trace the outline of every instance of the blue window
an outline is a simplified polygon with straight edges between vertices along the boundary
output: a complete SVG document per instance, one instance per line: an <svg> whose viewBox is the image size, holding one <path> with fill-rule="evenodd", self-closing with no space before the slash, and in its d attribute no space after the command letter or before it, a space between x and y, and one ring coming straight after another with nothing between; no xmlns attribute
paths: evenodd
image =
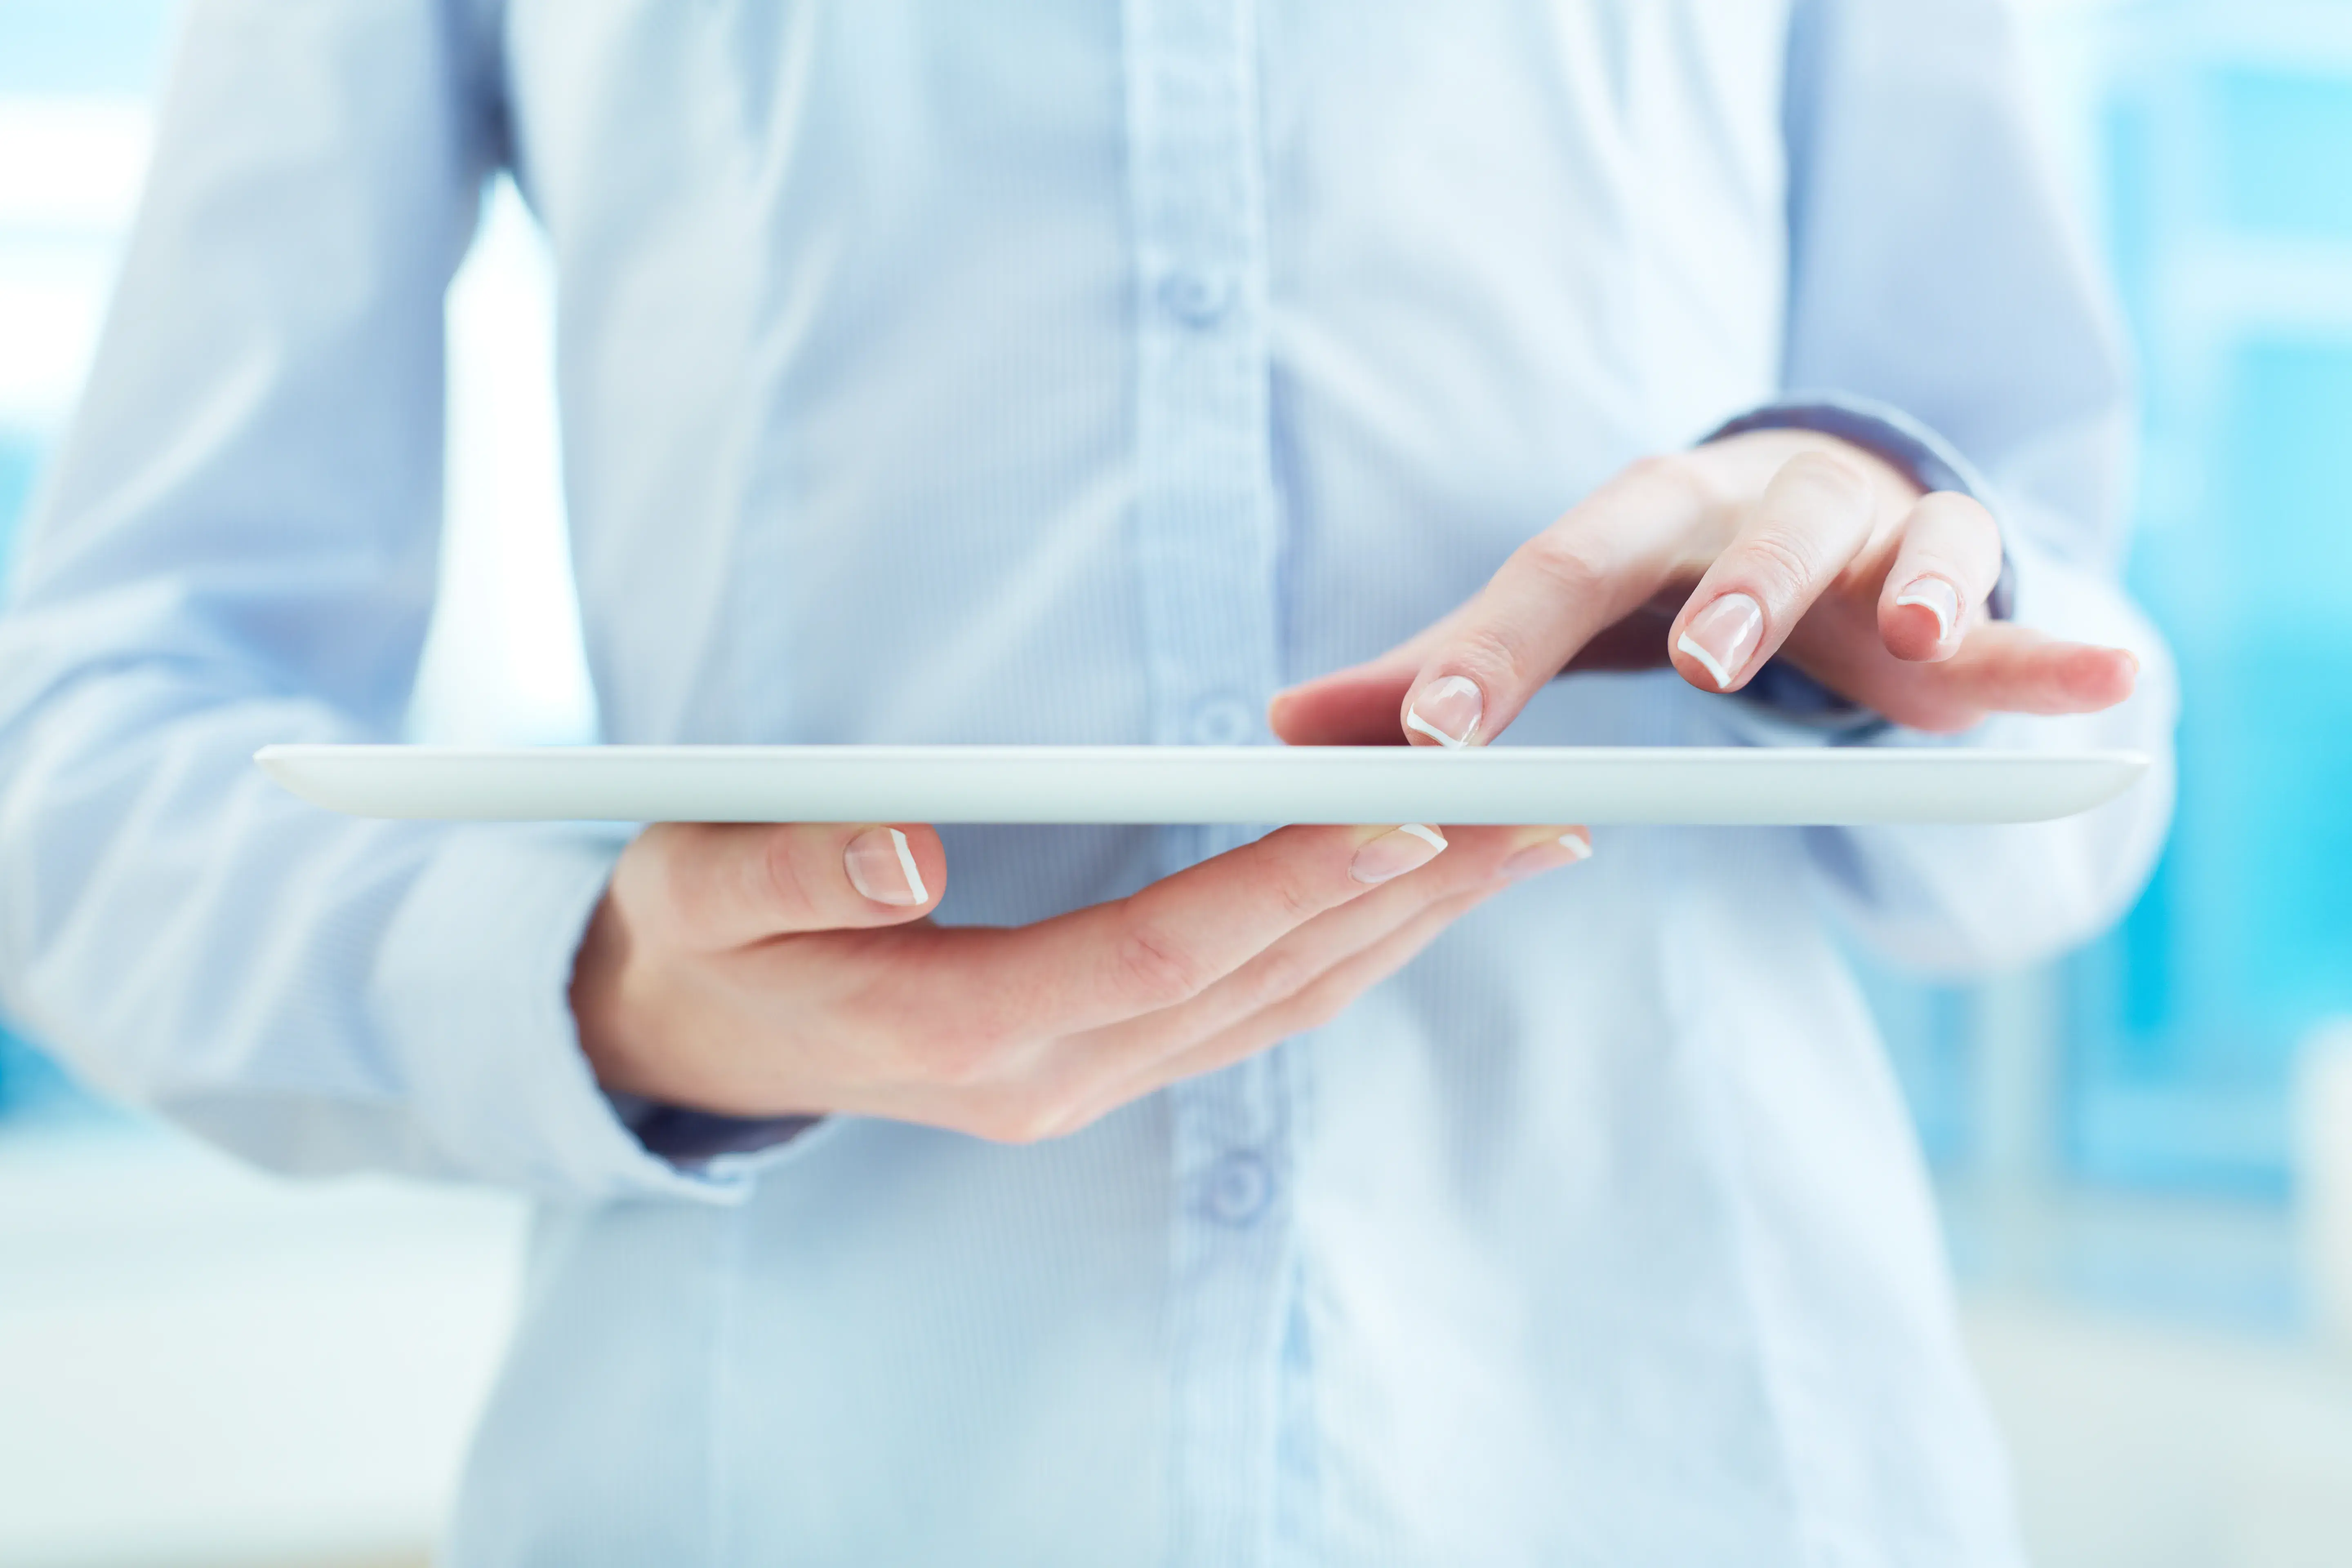
<svg viewBox="0 0 2352 1568"><path fill-rule="evenodd" d="M0 562L5 562L13 544L16 527L30 496L37 458L34 439L28 433L16 432L0 426Z"/></svg>
<svg viewBox="0 0 2352 1568"><path fill-rule="evenodd" d="M2352 96L2341 77L2226 66L2213 70L2210 83L2217 172L2225 221L2234 231L2321 240L2352 238L2352 181L2344 177L2348 157L2352 157Z"/></svg>
<svg viewBox="0 0 2352 1568"><path fill-rule="evenodd" d="M2091 136L2103 237L2144 378L2145 453L2131 584L2178 653L2183 689L2179 810L2173 837L2147 892L2116 931L2063 965L2054 1019L2046 1169L2095 1184L2278 1201L2290 1194L2295 1053L2328 1020L2352 1016L2352 686L2341 678L2343 628L2352 615L2352 12L2250 0L2233 6L2185 3L2124 6L2088 26L2074 110ZM1988 1159L1985 1062L1984 998L1873 977L1867 982L1930 1156L1946 1168L1978 1168ZM2345 48L2311 47L2330 28Z"/></svg>
<svg viewBox="0 0 2352 1568"><path fill-rule="evenodd" d="M0 1026L0 1116L57 1102L67 1093L61 1077L45 1058ZM27 433L0 426L0 562L5 562L25 505L29 497L38 457L34 438Z"/></svg>

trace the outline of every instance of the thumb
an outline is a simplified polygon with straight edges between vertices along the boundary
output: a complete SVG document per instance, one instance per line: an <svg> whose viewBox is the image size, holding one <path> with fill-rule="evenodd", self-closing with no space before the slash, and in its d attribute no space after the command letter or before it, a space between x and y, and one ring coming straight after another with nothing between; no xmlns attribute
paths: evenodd
<svg viewBox="0 0 2352 1568"><path fill-rule="evenodd" d="M1384 662L1332 673L1276 694L1268 709L1268 724L1278 738L1292 745L1403 745L1407 742L1397 715L1416 672L1413 664L1388 666Z"/></svg>
<svg viewBox="0 0 2352 1568"><path fill-rule="evenodd" d="M1408 691L1430 654L1463 616L1459 608L1372 659L1307 680L1276 694L1268 707L1268 724L1277 737L1292 745L1401 745L1410 743L1400 716Z"/></svg>

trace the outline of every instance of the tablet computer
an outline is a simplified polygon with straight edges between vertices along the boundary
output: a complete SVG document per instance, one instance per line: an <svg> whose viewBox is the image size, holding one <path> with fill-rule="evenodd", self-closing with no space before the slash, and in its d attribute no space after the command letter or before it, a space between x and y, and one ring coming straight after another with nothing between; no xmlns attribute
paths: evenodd
<svg viewBox="0 0 2352 1568"><path fill-rule="evenodd" d="M1957 748L1676 748L1500 746L1455 752L1434 748L913 745L635 745L531 748L293 744L265 747L255 760L272 779L308 801L340 812L373 817L491 820L927 822L1020 824L1251 824L1314 823L1801 825L1976 824L2047 820L2085 811L2127 790L2149 767L2146 755L2123 751L1994 751Z"/></svg>

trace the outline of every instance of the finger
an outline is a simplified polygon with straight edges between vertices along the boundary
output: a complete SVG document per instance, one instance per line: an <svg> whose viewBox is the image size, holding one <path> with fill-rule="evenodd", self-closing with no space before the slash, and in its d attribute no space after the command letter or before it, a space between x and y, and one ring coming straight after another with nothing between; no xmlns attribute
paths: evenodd
<svg viewBox="0 0 2352 1568"><path fill-rule="evenodd" d="M1291 745L1403 745L1408 738L1398 725L1398 711L1414 680L1414 666L1383 669L1370 665L1333 673L1276 695L1268 707L1268 725L1276 736Z"/></svg>
<svg viewBox="0 0 2352 1568"><path fill-rule="evenodd" d="M1314 679L1277 694L1268 707L1268 726L1277 737L1291 745L1404 745L1412 738L1398 723L1398 714L1421 668L1421 654L1401 660L1397 656L1425 641L1434 647L1439 639L1425 634L1381 658ZM1593 636L1570 660L1563 672L1631 672L1665 666L1664 637L1677 605L1662 609L1647 605Z"/></svg>
<svg viewBox="0 0 2352 1568"><path fill-rule="evenodd" d="M892 925L916 920L935 910L947 880L944 850L934 829L923 825L823 824L772 825L664 824L648 828L624 856L614 884L641 898L688 943L715 950L743 945L782 934Z"/></svg>
<svg viewBox="0 0 2352 1568"><path fill-rule="evenodd" d="M1917 661L1942 661L1956 653L1998 578L2002 555L1999 528L1989 510L1975 499L1946 490L1923 496L1901 525L1895 563L1885 578L1876 614L1884 645L1898 658Z"/></svg>
<svg viewBox="0 0 2352 1568"><path fill-rule="evenodd" d="M1683 546L1723 505L1690 466L1671 458L1638 462L1520 548L1454 617L1420 668L1402 703L1399 720L1412 744L1456 747L1486 743L1504 730L1531 698L1597 636L1643 605L1661 587Z"/></svg>
<svg viewBox="0 0 2352 1568"><path fill-rule="evenodd" d="M1774 654L1810 607L1871 540L1880 492L1858 465L1818 450L1800 453L1778 469L1730 544L1706 572L1669 632L1674 665L1691 684L1710 691L1736 691Z"/></svg>
<svg viewBox="0 0 2352 1568"><path fill-rule="evenodd" d="M1290 998L1310 992L1329 999L1328 977L1373 952L1400 953L1395 938L1410 929L1433 932L1461 911L1506 886L1589 859L1592 853L1589 828L1447 829L1455 846L1444 859L1361 900L1323 915L1193 1001L1129 1023L1063 1041L1050 1072L1073 1128L1176 1079L1206 1069L1204 1054L1221 1066L1281 1037L1279 1034L1258 1036L1243 1026L1295 1016L1279 1010ZM1418 951L1425 934L1361 983L1367 985ZM1452 910L1430 924L1430 910Z"/></svg>
<svg viewBox="0 0 2352 1568"><path fill-rule="evenodd" d="M1360 992L1405 963L1448 923L1507 884L1492 877L1473 888L1414 908L1406 919L1366 948L1347 956L1282 998L1212 1036L1176 1051L1154 1053L1131 1072L1108 1072L1076 1050L1060 1050L1053 1062L1031 1062L1019 1077L992 1084L999 1101L973 1130L985 1136L1026 1142L1068 1135L1165 1084L1238 1061L1296 1032L1327 1022Z"/></svg>
<svg viewBox="0 0 2352 1568"><path fill-rule="evenodd" d="M1209 1037L1307 984L1333 965L1385 937L1430 904L1497 879L1515 880L1580 862L1592 854L1589 829L1551 827L1447 827L1450 850L1432 863L1307 922L1192 999L1113 1026L1073 1036L1063 1044L1080 1072L1117 1079L1144 1072L1160 1058Z"/></svg>
<svg viewBox="0 0 2352 1568"><path fill-rule="evenodd" d="M1294 745L1404 745L1414 737L1399 724L1398 715L1429 654L1443 646L1469 606L1465 605L1378 658L1318 677L1277 693L1268 707L1268 726L1284 742ZM1570 658L1563 670L1622 672L1653 668L1666 663L1663 637L1679 601L1663 606L1646 605L1592 636Z"/></svg>
<svg viewBox="0 0 2352 1568"><path fill-rule="evenodd" d="M950 1028L966 1039L1047 1041L1178 1005L1203 991L1308 921L1429 862L1445 850L1446 839L1433 827L1416 824L1397 826L1289 826L1154 883L1135 895L1017 929L983 932L938 949L926 984L909 1004L928 1005L947 1016L903 1021L909 1030Z"/></svg>
<svg viewBox="0 0 2352 1568"><path fill-rule="evenodd" d="M1858 700L1898 724L1943 732L1967 729L1992 712L2062 715L2101 711L2127 700L2136 685L2140 664L2130 651L2058 639L2030 628L2003 623L1980 625L1968 634L1958 652L1937 663L1912 663L1882 658L1849 689Z"/></svg>
<svg viewBox="0 0 2352 1568"><path fill-rule="evenodd" d="M1276 694L1268 706L1268 725L1278 737L1294 745L1402 745L1409 736L1399 727L1398 711L1420 668L1450 635L1469 606L1464 605L1375 658L1311 679Z"/></svg>
<svg viewBox="0 0 2352 1568"><path fill-rule="evenodd" d="M1492 880L1424 907L1380 941L1330 968L1314 981L1185 1051L1162 1059L1147 1077L1127 1087L1119 1104L1170 1084L1231 1066L1286 1038L1329 1024L1362 994L1408 963L1449 926L1509 884Z"/></svg>

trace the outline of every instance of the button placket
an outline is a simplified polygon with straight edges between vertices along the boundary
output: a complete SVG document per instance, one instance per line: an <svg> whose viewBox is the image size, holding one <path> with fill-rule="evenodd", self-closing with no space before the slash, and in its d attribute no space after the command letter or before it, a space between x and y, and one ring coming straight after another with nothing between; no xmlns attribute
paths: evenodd
<svg viewBox="0 0 2352 1568"><path fill-rule="evenodd" d="M1222 1224L1237 1228L1252 1226L1265 1213L1275 1195L1275 1178L1265 1162L1253 1152L1238 1152L1226 1154L1210 1170L1202 1200L1209 1215Z"/></svg>
<svg viewBox="0 0 2352 1568"><path fill-rule="evenodd" d="M1278 679L1276 585L1278 527L1271 449L1262 174L1254 0L1126 0L1128 153L1136 287L1136 495L1133 521L1155 743L1233 745L1262 738L1258 713ZM1277 1470L1275 1418L1292 1254L1283 1193L1290 1157L1289 1108L1279 1049L1168 1090L1174 1202L1171 1222L1171 1562L1228 1564L1263 1562L1270 1542ZM1162 833L1165 870L1244 842L1245 830L1189 827Z"/></svg>

